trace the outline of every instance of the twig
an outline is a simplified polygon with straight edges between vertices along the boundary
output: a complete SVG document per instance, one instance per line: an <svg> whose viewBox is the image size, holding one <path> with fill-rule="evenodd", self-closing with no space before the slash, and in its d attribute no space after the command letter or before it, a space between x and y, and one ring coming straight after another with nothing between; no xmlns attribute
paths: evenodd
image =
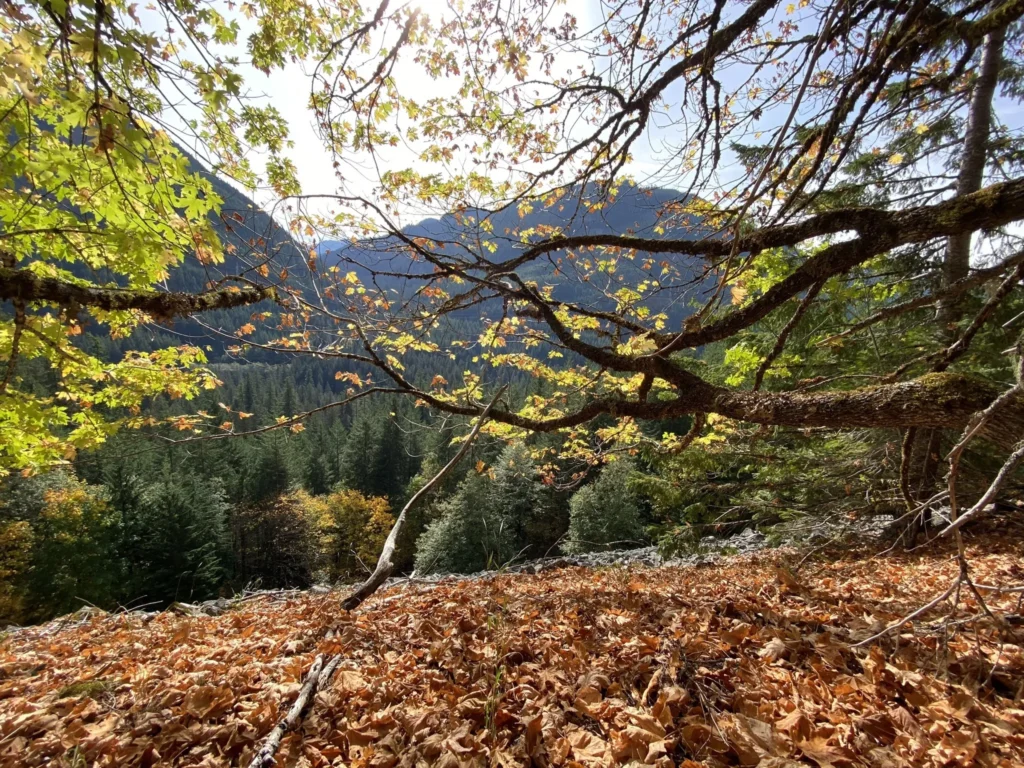
<svg viewBox="0 0 1024 768"><path fill-rule="evenodd" d="M881 631L872 636L853 645L853 647L861 647L870 643L884 636L890 632L901 627L929 610L945 600L957 589L961 582L962 576L958 575L956 579L952 582L945 592L927 604L919 608L906 616L891 624Z"/></svg>
<svg viewBox="0 0 1024 768"><path fill-rule="evenodd" d="M1000 489L1016 468L1024 459L1024 440L1008 458L988 488L982 496L967 512L955 519L944 529L939 533L941 537L958 531L963 525L979 516L986 506L995 499Z"/></svg>
<svg viewBox="0 0 1024 768"><path fill-rule="evenodd" d="M271 732L260 749L249 764L249 768L271 768L275 761L274 757L284 736L288 732L297 728L310 704L319 684L324 662L324 657L321 653L314 660L308 672L304 683L295 702L285 717ZM336 667L335 658L330 661Z"/></svg>

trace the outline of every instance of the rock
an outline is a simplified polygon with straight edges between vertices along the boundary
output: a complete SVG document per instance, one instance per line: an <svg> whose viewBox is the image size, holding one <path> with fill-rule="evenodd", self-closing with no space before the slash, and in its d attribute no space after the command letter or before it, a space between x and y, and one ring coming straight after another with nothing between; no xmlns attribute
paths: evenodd
<svg viewBox="0 0 1024 768"><path fill-rule="evenodd" d="M748 526L741 531L726 538L707 536L701 539L694 553L664 559L654 546L606 552L594 552L568 556L548 557L509 566L498 571L487 571L470 574L436 574L416 577L418 581L440 582L448 579L469 580L491 579L503 574L539 574L562 568L580 567L591 568L622 567L696 567L713 564L727 557L748 555L768 548L768 538L753 526ZM815 525L810 537L823 537L824 541L847 535L856 535L861 538L877 537L893 518L885 516L876 516L857 521L853 527L824 522ZM784 525L774 529L773 537L783 543L793 541L808 542L807 521L803 519L788 532Z"/></svg>
<svg viewBox="0 0 1024 768"><path fill-rule="evenodd" d="M199 612L205 615L212 616L219 616L226 612L231 606L233 602L225 598L216 598L218 599L205 601L198 607Z"/></svg>
<svg viewBox="0 0 1024 768"><path fill-rule="evenodd" d="M201 610L198 605L176 601L167 606L166 611L177 615L188 616L196 616L201 615Z"/></svg>

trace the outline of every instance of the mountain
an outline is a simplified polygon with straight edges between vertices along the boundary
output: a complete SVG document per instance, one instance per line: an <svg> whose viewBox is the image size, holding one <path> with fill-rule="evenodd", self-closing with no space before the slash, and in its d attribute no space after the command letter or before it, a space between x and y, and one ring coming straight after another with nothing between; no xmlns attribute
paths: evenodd
<svg viewBox="0 0 1024 768"><path fill-rule="evenodd" d="M608 234L633 235L652 238L695 239L713 234L696 216L678 212L685 197L675 190L655 188L647 190L625 185L613 200L594 210L584 203L597 199L593 189L574 190L552 207L536 206L528 210L511 206L498 210L470 209L438 218L429 218L400 230L405 237L430 240L434 249L453 254L481 253L494 263L510 259L555 227L568 236ZM703 262L662 255L643 269L644 255L639 253L635 259L619 258L612 269L582 281L564 262L559 263L560 254L553 254L518 269L519 276L542 285L554 285L554 298L603 310L614 309L615 301L608 296L623 287L633 287L646 280L670 280L673 289L654 296L646 303L653 312L666 311L671 323L677 323L692 312L691 302L705 296L714 286L714 274L705 274ZM324 263L355 271L365 284L376 270L390 273L376 278L373 282L399 300L410 300L423 282L400 277L429 274L434 270L428 262L410 259L400 237L388 237L351 243L332 241L321 242L317 249ZM463 311L463 315L479 315L478 307ZM675 271L668 278L665 264Z"/></svg>
<svg viewBox="0 0 1024 768"><path fill-rule="evenodd" d="M224 248L224 263L217 265L205 265L195 258L187 258L170 272L165 288L174 291L199 292L225 275L238 275L258 279L255 267L273 254L273 267L293 266L305 262L305 249L280 224L245 193L212 172L199 160L179 145L179 150L189 159L191 170L206 178L223 202L220 215L211 219ZM112 347L111 354L118 355L126 349L155 349L185 342L210 347L210 360L225 359L226 339L208 330L204 324L231 331L248 322L253 313L273 309L271 302L264 302L258 305L205 313L199 318L178 318L171 328L149 326L137 329L129 338L121 340L105 338L99 343ZM249 358L275 362L273 353L256 351ZM264 341L277 334L266 333Z"/></svg>
<svg viewBox="0 0 1024 768"><path fill-rule="evenodd" d="M511 258L525 247L524 240L539 240L546 228L558 228L567 235L624 234L656 238L694 239L712 234L697 216L677 213L685 197L675 190L624 186L614 199L595 209L579 202L596 200L595 189L569 191L557 205L528 209L512 206L497 210L472 209L420 221L401 230L404 237L428 239L433 247L452 254L465 248L485 254L492 262ZM554 285L554 298L602 310L615 309L614 292L650 279L664 279L663 290L644 302L652 312L666 312L669 324L676 327L714 287L714 274L705 274L702 261L660 254L647 269L640 268L646 259L642 253L635 259L619 258L613 271L600 273L586 281L557 261L561 254L553 254L519 269L520 276L543 285ZM214 189L224 201L220 217L213 222L225 246L225 263L212 269L191 258L172 272L167 287L173 290L198 291L220 275L252 274L252 267L273 253L273 270L290 269L292 282L303 272L307 248L243 192L208 171L197 159L189 155L194 168L212 183ZM363 282L370 285L373 270L385 270L390 274L376 277L371 283L386 291L392 300L412 300L423 282L400 277L429 274L434 268L425 261L411 259L400 238L386 237L355 242L324 241L316 247L322 267L336 265L347 271L355 271ZM270 304L221 311L177 321L172 329L144 328L119 345L127 348L140 343L154 347L186 341L211 346L211 360L225 360L226 339L202 327L206 325L232 330L248 322L252 314L269 308ZM477 323L481 315L502 305L494 299L489 306L476 306L457 313L459 321ZM246 355L251 360L280 361L275 354L254 349ZM277 333L259 328L253 339L266 342ZM670 287L662 266L668 264L672 270Z"/></svg>

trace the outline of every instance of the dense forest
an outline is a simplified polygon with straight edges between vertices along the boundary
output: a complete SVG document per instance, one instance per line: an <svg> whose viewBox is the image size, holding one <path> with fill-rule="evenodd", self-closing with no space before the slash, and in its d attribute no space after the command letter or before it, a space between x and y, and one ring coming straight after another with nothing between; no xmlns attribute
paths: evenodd
<svg viewBox="0 0 1024 768"><path fill-rule="evenodd" d="M5 477L0 512L6 565L0 575L1 621L14 624L42 620L88 605L109 609L190 602L255 588L299 587L357 579L371 568L398 511L416 489L455 454L456 425L396 397L357 404L348 409L331 408L357 377L370 373L366 365L302 358L290 360L254 347L241 358L228 352L224 328L238 328L262 306L210 312L200 324L190 320L140 327L126 337L113 337L103 326L87 327L74 345L105 361L121 361L129 350L159 349L186 341L203 347L219 385L184 402L159 395L146 401L140 412L162 429L117 434L64 467L37 474ZM610 470L610 482L595 482L596 472L586 476L586 462L556 460L562 441L536 438L527 444L483 441L410 520L397 555L399 572L472 572L557 553L641 546L655 539L670 517L653 514L649 499L626 487L638 465L624 461ZM280 263L294 261L300 245L244 194L189 160L225 201L212 226L237 254L264 238ZM243 427L322 410L301 424L260 435L176 445L176 418L198 413ZM413 380L458 379L471 354L441 362L413 353L404 366ZM59 388L53 370L34 360L19 371L22 386L47 396ZM619 201L600 220L643 220L653 215L649 197L637 194ZM201 265L187 264L169 273L168 286L180 291L201 290L206 278ZM520 400L545 393L545 381L526 374L516 377L511 397ZM688 429L688 419L649 424L652 438L669 429ZM481 321L462 316L453 322L483 332ZM251 342L272 340L273 328L253 332ZM244 271L244 259L234 255L234 270Z"/></svg>

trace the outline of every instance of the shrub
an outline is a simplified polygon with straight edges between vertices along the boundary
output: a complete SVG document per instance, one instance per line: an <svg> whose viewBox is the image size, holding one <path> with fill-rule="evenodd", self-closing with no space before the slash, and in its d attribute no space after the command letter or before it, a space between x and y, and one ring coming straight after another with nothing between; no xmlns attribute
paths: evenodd
<svg viewBox="0 0 1024 768"><path fill-rule="evenodd" d="M9 520L0 523L0 626L12 623L20 623L23 616L25 592L23 581L31 563L33 537L30 523L22 520Z"/></svg>
<svg viewBox="0 0 1024 768"><path fill-rule="evenodd" d="M323 576L332 581L364 574L374 566L394 521L387 499L364 495L356 490L338 490L326 496L314 497L300 490L294 496L311 517L317 532Z"/></svg>
<svg viewBox="0 0 1024 768"><path fill-rule="evenodd" d="M110 607L115 604L119 587L120 569L116 554L117 519L103 488L89 485L64 472L53 472L35 477L10 481L5 489L0 518L0 614L13 621L35 621L80 608L84 603Z"/></svg>

